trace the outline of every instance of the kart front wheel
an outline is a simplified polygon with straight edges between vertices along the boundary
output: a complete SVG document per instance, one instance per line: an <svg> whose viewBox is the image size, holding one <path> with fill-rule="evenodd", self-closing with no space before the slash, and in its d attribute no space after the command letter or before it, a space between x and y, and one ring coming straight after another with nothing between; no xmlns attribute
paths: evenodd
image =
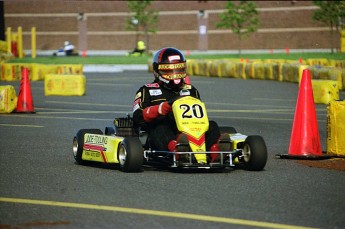
<svg viewBox="0 0 345 229"><path fill-rule="evenodd" d="M118 158L120 165L122 171L127 172L140 172L142 171L143 159L143 148L139 138L132 137L128 137L123 140L120 144L118 148Z"/></svg>
<svg viewBox="0 0 345 229"><path fill-rule="evenodd" d="M245 141L243 147L243 156L242 160L243 160L244 167L246 170L255 171L261 171L265 167L267 160L267 148L265 143L262 137L260 136L255 135L253 136L248 136Z"/></svg>
<svg viewBox="0 0 345 229"><path fill-rule="evenodd" d="M99 129L82 129L80 130L79 130L73 140L73 154L74 158L78 164L85 164L85 162L86 161L82 160L82 156L84 144L84 136L86 133L93 134L98 134L102 135L104 133Z"/></svg>

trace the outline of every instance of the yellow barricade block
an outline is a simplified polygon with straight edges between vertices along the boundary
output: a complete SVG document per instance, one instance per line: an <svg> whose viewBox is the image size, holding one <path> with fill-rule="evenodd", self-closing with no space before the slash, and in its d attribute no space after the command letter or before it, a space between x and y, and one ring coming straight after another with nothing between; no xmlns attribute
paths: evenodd
<svg viewBox="0 0 345 229"><path fill-rule="evenodd" d="M22 70L21 72L22 67L25 67L29 69L30 72L31 70L31 64L27 64L9 63L3 63L2 65L2 69L1 80L4 81L20 81L22 76ZM31 80L31 73L29 77Z"/></svg>
<svg viewBox="0 0 345 229"><path fill-rule="evenodd" d="M218 72L219 61L213 60L215 61L211 60L206 62L206 76L215 77L219 77Z"/></svg>
<svg viewBox="0 0 345 229"><path fill-rule="evenodd" d="M46 75L51 74L57 74L58 70L58 65L54 65L38 64L32 64L32 68L31 73L32 78L31 79L35 81L40 80L44 80Z"/></svg>
<svg viewBox="0 0 345 229"><path fill-rule="evenodd" d="M329 65L335 67L339 68L343 68L344 70L345 66L345 60L329 60Z"/></svg>
<svg viewBox="0 0 345 229"><path fill-rule="evenodd" d="M201 75L200 66L200 62L203 60L193 60L192 65L192 70L195 76L196 75Z"/></svg>
<svg viewBox="0 0 345 229"><path fill-rule="evenodd" d="M264 73L265 79L272 80L280 81L279 75L280 71L280 64L276 63L265 63L264 66Z"/></svg>
<svg viewBox="0 0 345 229"><path fill-rule="evenodd" d="M10 113L17 108L17 98L15 88L11 85L7 85L3 86L0 86L0 113Z"/></svg>
<svg viewBox="0 0 345 229"><path fill-rule="evenodd" d="M261 62L256 62L258 63L253 63L253 77L256 79L265 79L265 73L264 64Z"/></svg>
<svg viewBox="0 0 345 229"><path fill-rule="evenodd" d="M205 76L214 77L218 76L217 75L217 65L215 64L215 60L206 60L205 63Z"/></svg>
<svg viewBox="0 0 345 229"><path fill-rule="evenodd" d="M233 78L245 79L245 64L244 62L240 62L240 60L225 60L221 62L219 68L219 73L220 77Z"/></svg>
<svg viewBox="0 0 345 229"><path fill-rule="evenodd" d="M263 61L262 59L263 63L284 63L287 61L284 59L263 59Z"/></svg>
<svg viewBox="0 0 345 229"><path fill-rule="evenodd" d="M282 71L281 73L282 81L292 82L296 83L300 82L301 74L300 64L297 64L285 63L283 64L282 65Z"/></svg>
<svg viewBox="0 0 345 229"><path fill-rule="evenodd" d="M222 66L222 77L233 78L240 78L240 76L237 71L237 67L235 63L235 62L230 61L226 61Z"/></svg>
<svg viewBox="0 0 345 229"><path fill-rule="evenodd" d="M234 78L237 78L246 79L245 70L246 63L245 62L241 62L237 61L239 62L234 62L236 71L236 77Z"/></svg>
<svg viewBox="0 0 345 229"><path fill-rule="evenodd" d="M44 89L46 97L47 96L51 95L72 96L81 96L85 94L86 88L86 79L84 75L63 75L53 74L49 74L45 76L44 85Z"/></svg>
<svg viewBox="0 0 345 229"><path fill-rule="evenodd" d="M148 63L148 72L153 72L153 65L151 64L153 64L152 60L149 60Z"/></svg>
<svg viewBox="0 0 345 229"><path fill-rule="evenodd" d="M317 103L329 104L330 102L335 100L339 100L339 88L338 83L337 81L327 80L312 80L312 87L314 98L314 102Z"/></svg>
<svg viewBox="0 0 345 229"><path fill-rule="evenodd" d="M340 70L341 72L341 78L342 84L341 82L342 86L341 89L344 90L345 90L345 69Z"/></svg>
<svg viewBox="0 0 345 229"><path fill-rule="evenodd" d="M254 70L253 63L246 63L244 71L245 73L245 78L248 79L253 79L254 77Z"/></svg>
<svg viewBox="0 0 345 229"><path fill-rule="evenodd" d="M314 67L312 66L307 68L310 69L310 70L312 78L313 79L332 80L337 81L340 91L343 87L342 78L342 69L333 67Z"/></svg>
<svg viewBox="0 0 345 229"><path fill-rule="evenodd" d="M83 65L81 64L65 64L63 65L58 65L57 68L57 74L67 74L82 75L83 73Z"/></svg>
<svg viewBox="0 0 345 229"><path fill-rule="evenodd" d="M345 101L333 101L328 105L327 126L327 153L334 154L340 156L345 156Z"/></svg>
<svg viewBox="0 0 345 229"><path fill-rule="evenodd" d="M318 59L307 59L306 61L307 65L314 66L327 66L329 65L328 61L329 60L325 58L322 58Z"/></svg>
<svg viewBox="0 0 345 229"><path fill-rule="evenodd" d="M329 76L331 80L334 80L338 82L339 90L345 89L343 84L343 80L342 71L345 72L345 69L341 70L343 69L331 68L330 68L328 72Z"/></svg>
<svg viewBox="0 0 345 229"><path fill-rule="evenodd" d="M7 48L7 42L5 41L0 40L0 51L3 52L7 52L8 48L7 50L8 46Z"/></svg>
<svg viewBox="0 0 345 229"><path fill-rule="evenodd" d="M210 62L209 60L202 60L204 61L200 61L199 70L201 72L199 72L201 76L209 76L208 67L208 66Z"/></svg>
<svg viewBox="0 0 345 229"><path fill-rule="evenodd" d="M300 85L301 79L302 81L303 72L305 69L309 69L309 66L305 65L297 65L298 67L298 81L297 81Z"/></svg>
<svg viewBox="0 0 345 229"><path fill-rule="evenodd" d="M192 59L188 59L187 61L186 70L187 74L191 76L192 75L194 75L193 68L193 64L194 60ZM152 67L152 64L151 65ZM153 69L152 70L153 72Z"/></svg>

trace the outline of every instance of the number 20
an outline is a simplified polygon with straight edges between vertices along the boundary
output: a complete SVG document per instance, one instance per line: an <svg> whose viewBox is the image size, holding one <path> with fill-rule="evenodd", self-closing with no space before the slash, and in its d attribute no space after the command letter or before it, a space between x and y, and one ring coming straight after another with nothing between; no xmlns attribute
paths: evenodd
<svg viewBox="0 0 345 229"><path fill-rule="evenodd" d="M180 109L183 109L182 117L185 118L194 118L192 117L200 118L204 117L204 112L202 106L201 106L198 104L194 104L190 106L191 105L185 104L181 104L180 107Z"/></svg>

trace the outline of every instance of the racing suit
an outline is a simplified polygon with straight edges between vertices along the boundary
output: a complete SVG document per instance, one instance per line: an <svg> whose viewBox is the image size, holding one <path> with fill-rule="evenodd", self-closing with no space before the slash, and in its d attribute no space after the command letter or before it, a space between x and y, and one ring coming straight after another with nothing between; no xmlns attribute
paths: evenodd
<svg viewBox="0 0 345 229"><path fill-rule="evenodd" d="M152 83L143 85L137 92L134 100L133 109L133 120L134 128L138 130L143 130L148 132L148 138L150 146L154 149L159 150L168 150L168 145L171 140L175 140L177 138L178 132L172 112L164 116L161 115L149 122L145 121L143 114L144 109L148 107L157 105L170 100L180 95L182 96L187 95L200 99L199 91L193 86L185 83L180 92L174 91L162 86L156 81ZM206 134L206 149L209 150L212 145L216 143L220 135L220 132L218 126L214 121L210 121L209 128Z"/></svg>
<svg viewBox="0 0 345 229"><path fill-rule="evenodd" d="M64 51L67 57L68 56L69 56L73 54L74 50L74 45L73 45L69 43L70 44L65 45L64 47Z"/></svg>

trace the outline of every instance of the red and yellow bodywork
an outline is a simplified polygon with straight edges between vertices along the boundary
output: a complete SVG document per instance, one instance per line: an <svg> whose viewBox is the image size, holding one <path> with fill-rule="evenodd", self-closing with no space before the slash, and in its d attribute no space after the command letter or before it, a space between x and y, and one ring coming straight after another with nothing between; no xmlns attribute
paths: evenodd
<svg viewBox="0 0 345 229"><path fill-rule="evenodd" d="M188 136L189 144L192 152L206 152L206 148L205 137L206 132L209 128L209 122L205 106L205 104L198 99L190 96L186 96L179 99L174 102L172 108L174 116L178 130ZM194 155L198 163L206 163L207 159L206 154L199 153Z"/></svg>
<svg viewBox="0 0 345 229"><path fill-rule="evenodd" d="M123 141L124 137L114 136L109 136L105 135L93 134L86 133L84 137L84 143L83 148L82 159L88 161L93 161L105 163L119 163L117 153L119 144Z"/></svg>

